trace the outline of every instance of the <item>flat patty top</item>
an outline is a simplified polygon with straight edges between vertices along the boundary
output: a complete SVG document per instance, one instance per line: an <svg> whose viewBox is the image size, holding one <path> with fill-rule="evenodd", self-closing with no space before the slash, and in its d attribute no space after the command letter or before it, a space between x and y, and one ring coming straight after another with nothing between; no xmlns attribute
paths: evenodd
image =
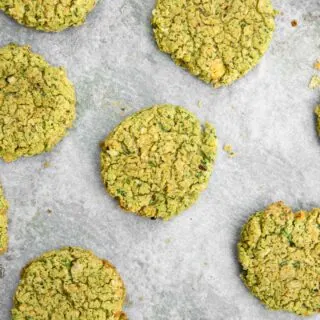
<svg viewBox="0 0 320 320"><path fill-rule="evenodd" d="M169 219L188 207L196 201L200 192L206 188L212 171L212 164L215 158L217 141L214 128L208 124L202 129L198 120L193 114L181 107L169 105L157 105L134 114L122 122L107 138L102 144L101 160L103 181L109 193L119 200L122 208L140 215L155 218Z"/></svg>
<svg viewBox="0 0 320 320"><path fill-rule="evenodd" d="M67 129L71 127L75 116L75 104L76 100L74 87L68 79L66 73L63 68L54 67L48 64L41 56L34 53L26 46L19 46L12 44L0 49L0 157L9 162L17 159L22 156L30 156L51 150L65 135Z"/></svg>
<svg viewBox="0 0 320 320"><path fill-rule="evenodd" d="M88 14L95 6L95 0L54 0L56 1L48 0L0 0L0 9L1 9L21 24L43 31L52 31L54 32L61 31L69 27L81 25L85 20Z"/></svg>
<svg viewBox="0 0 320 320"><path fill-rule="evenodd" d="M309 315L320 311L320 209L313 209L309 212L305 211L294 212L282 202L278 202L269 206L263 211L255 213L244 226L241 234L241 238L238 244L239 259L243 269L241 277L250 291L271 309L291 311L300 315Z"/></svg>
<svg viewBox="0 0 320 320"><path fill-rule="evenodd" d="M13 320L60 319L101 320L117 320L121 319L122 313L122 307L125 297L125 290L124 285L119 275L114 267L108 262L100 259L89 251L79 248L73 247L67 247L61 249L48 252L43 255L26 266L21 275L21 279L14 297L14 306L12 310L12 314Z"/></svg>
<svg viewBox="0 0 320 320"><path fill-rule="evenodd" d="M268 48L275 26L275 13L270 0L158 0L153 15L152 23L157 44L161 50L171 55L173 59L177 64L187 68L193 74L217 87L230 84L244 75L257 64Z"/></svg>
<svg viewBox="0 0 320 320"><path fill-rule="evenodd" d="M8 203L5 198L4 196L2 187L0 185L0 255L7 251L8 243L8 236L7 232L8 224L7 212L8 208Z"/></svg>

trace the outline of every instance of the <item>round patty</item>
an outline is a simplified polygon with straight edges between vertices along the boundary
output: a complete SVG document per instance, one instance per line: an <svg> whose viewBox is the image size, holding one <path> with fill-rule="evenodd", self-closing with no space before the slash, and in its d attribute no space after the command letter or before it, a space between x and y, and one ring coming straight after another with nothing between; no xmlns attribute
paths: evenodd
<svg viewBox="0 0 320 320"><path fill-rule="evenodd" d="M19 23L42 31L53 32L61 31L69 27L83 24L86 19L87 15L95 6L95 0L54 0L56 1L48 0L0 0L0 9L17 21Z"/></svg>
<svg viewBox="0 0 320 320"><path fill-rule="evenodd" d="M8 245L8 231L7 233L8 225L8 217L7 219L8 204L4 196L3 191L1 185L0 188L0 255L7 251Z"/></svg>
<svg viewBox="0 0 320 320"><path fill-rule="evenodd" d="M263 211L254 214L243 227L238 245L239 260L243 269L241 277L248 289L270 309L290 311L302 315L309 315L320 311L320 209L316 208L309 211L300 211L295 213L281 201L269 206Z"/></svg>
<svg viewBox="0 0 320 320"><path fill-rule="evenodd" d="M125 290L124 285L119 275L116 270L110 263L95 256L92 252L76 247L67 247L61 249L48 252L27 265L23 270L19 284L14 297L14 306L12 310L12 316L13 320L38 320L70 319L89 320L119 320L122 316L122 307L125 297Z"/></svg>
<svg viewBox="0 0 320 320"><path fill-rule="evenodd" d="M146 217L155 218L169 219L186 209L196 201L199 195L207 186L212 170L212 165L216 155L217 141L214 128L207 123L203 130L198 120L192 113L181 107L170 105L157 105L134 114L125 120L117 127L113 131L101 145L101 155L102 177L106 188L113 198L118 199L122 208Z"/></svg>
<svg viewBox="0 0 320 320"><path fill-rule="evenodd" d="M67 129L71 127L75 116L75 105L76 101L74 88L72 84L68 79L66 73L63 68L54 67L49 65L42 57L32 52L29 47L11 44L0 49L0 157L8 162L13 161L22 156L32 156L52 149L66 134Z"/></svg>
<svg viewBox="0 0 320 320"><path fill-rule="evenodd" d="M186 68L193 74L206 82L211 83L216 87L230 84L244 75L256 65L264 54L269 46L275 26L275 13L270 0L210 0L206 1L192 0L157 0L157 4L153 14L152 22L156 41L161 51L170 54L176 64Z"/></svg>

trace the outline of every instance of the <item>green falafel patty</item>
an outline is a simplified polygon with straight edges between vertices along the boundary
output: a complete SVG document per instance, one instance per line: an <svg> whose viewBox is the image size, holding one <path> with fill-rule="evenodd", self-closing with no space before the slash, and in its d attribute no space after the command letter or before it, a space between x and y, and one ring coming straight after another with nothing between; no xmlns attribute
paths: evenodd
<svg viewBox="0 0 320 320"><path fill-rule="evenodd" d="M54 1L50 0L0 0L0 9L17 21L19 23L26 26L34 28L38 30L49 32L57 32L73 26L78 26L84 23L89 12L94 8L96 1L94 0L58 0Z"/></svg>
<svg viewBox="0 0 320 320"><path fill-rule="evenodd" d="M68 247L58 250L54 250L46 253L30 263L23 269L20 282L16 291L14 298L14 305L12 311L12 320L59 320L63 319L94 320L120 320L123 314L122 309L125 297L125 288L122 280L114 267L108 262L97 257L91 252L82 248L72 247Z"/></svg>
<svg viewBox="0 0 320 320"><path fill-rule="evenodd" d="M238 247L239 260L242 266L241 278L250 291L270 309L287 311L302 315L310 315L320 311L320 209L316 208L309 211L302 211L294 212L282 202L277 202L269 206L264 210L252 215L242 229L241 236Z"/></svg>
<svg viewBox="0 0 320 320"><path fill-rule="evenodd" d="M111 196L119 200L120 205L123 209L151 218L160 218L167 220L173 217L193 204L197 199L200 193L207 187L212 171L212 166L216 156L217 140L214 127L207 123L203 129L194 114L181 107L167 104L165 105L157 105L143 110L132 115L117 126L101 145L101 172L104 185Z"/></svg>
<svg viewBox="0 0 320 320"><path fill-rule="evenodd" d="M39 55L32 52L28 46L20 46L13 44L0 48L0 157L7 162L11 162L22 156L32 156L44 152L49 151L66 135L67 129L71 128L75 117L75 106L76 100L74 87L67 77L65 69L51 66Z"/></svg>
<svg viewBox="0 0 320 320"><path fill-rule="evenodd" d="M205 1L199 0L157 0L156 7L153 12L152 24L156 41L160 50L170 55L176 64L187 69L194 75L216 87L228 85L245 75L251 69L256 66L269 47L275 27L275 13L270 0L209 0Z"/></svg>
<svg viewBox="0 0 320 320"><path fill-rule="evenodd" d="M8 217L7 219L8 203L4 196L2 187L0 185L0 255L6 252L8 247Z"/></svg>

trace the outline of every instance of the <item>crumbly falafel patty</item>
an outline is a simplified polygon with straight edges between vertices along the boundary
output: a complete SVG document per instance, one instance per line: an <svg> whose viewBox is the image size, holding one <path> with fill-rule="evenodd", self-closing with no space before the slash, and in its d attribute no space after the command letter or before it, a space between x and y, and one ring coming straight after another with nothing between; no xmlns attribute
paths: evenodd
<svg viewBox="0 0 320 320"><path fill-rule="evenodd" d="M7 219L8 203L4 196L2 187L0 185L0 255L6 252L8 247L8 217Z"/></svg>
<svg viewBox="0 0 320 320"><path fill-rule="evenodd" d="M42 320L65 319L94 320L120 320L123 314L122 308L125 297L125 290L123 282L116 270L110 263L97 257L91 252L82 248L72 247L68 247L58 250L50 251L28 264L23 270L19 284L14 297L14 306L12 310L12 314L13 320L42 319Z"/></svg>
<svg viewBox="0 0 320 320"><path fill-rule="evenodd" d="M0 157L9 162L13 161L22 156L32 156L44 152L49 151L66 135L67 129L71 128L75 117L75 105L76 101L74 88L72 84L68 79L64 69L49 65L40 55L33 53L28 46L20 46L11 44L0 49Z"/></svg>
<svg viewBox="0 0 320 320"><path fill-rule="evenodd" d="M159 48L163 52L170 54L176 64L188 69L192 74L217 87L230 84L243 76L256 65L269 47L275 27L275 13L270 0L210 0L206 1L192 0L158 0L153 15L152 23L154 30L154 35Z"/></svg>
<svg viewBox="0 0 320 320"><path fill-rule="evenodd" d="M308 212L304 211L294 212L282 202L277 202L267 207L264 211L258 212L251 216L243 228L238 246L239 260L243 269L241 277L248 289L270 309L293 312L299 315L310 315L320 311L320 209L316 208Z"/></svg>
<svg viewBox="0 0 320 320"><path fill-rule="evenodd" d="M38 30L49 32L57 32L73 26L78 26L84 23L89 12L94 8L96 0L59 0L55 1L49 0L0 0L0 9L17 21L19 23L26 26L34 28Z"/></svg>
<svg viewBox="0 0 320 320"><path fill-rule="evenodd" d="M167 105L157 105L134 114L125 120L117 127L112 132L101 145L101 171L103 181L107 190L114 198L118 199L122 208L142 216L153 218L160 218L168 220L193 204L197 199L200 193L207 187L212 171L212 166L215 159L217 144L217 140L214 128L208 122L203 129L194 114L181 107L165 104Z"/></svg>

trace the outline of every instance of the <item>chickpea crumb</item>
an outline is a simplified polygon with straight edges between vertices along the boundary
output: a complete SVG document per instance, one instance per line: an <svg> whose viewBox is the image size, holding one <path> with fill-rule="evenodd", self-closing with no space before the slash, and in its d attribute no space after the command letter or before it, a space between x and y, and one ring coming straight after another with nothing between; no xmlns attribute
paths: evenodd
<svg viewBox="0 0 320 320"><path fill-rule="evenodd" d="M231 144L225 144L223 148L223 150L227 153L229 158L232 158L236 156L236 154L233 150L233 148Z"/></svg>

